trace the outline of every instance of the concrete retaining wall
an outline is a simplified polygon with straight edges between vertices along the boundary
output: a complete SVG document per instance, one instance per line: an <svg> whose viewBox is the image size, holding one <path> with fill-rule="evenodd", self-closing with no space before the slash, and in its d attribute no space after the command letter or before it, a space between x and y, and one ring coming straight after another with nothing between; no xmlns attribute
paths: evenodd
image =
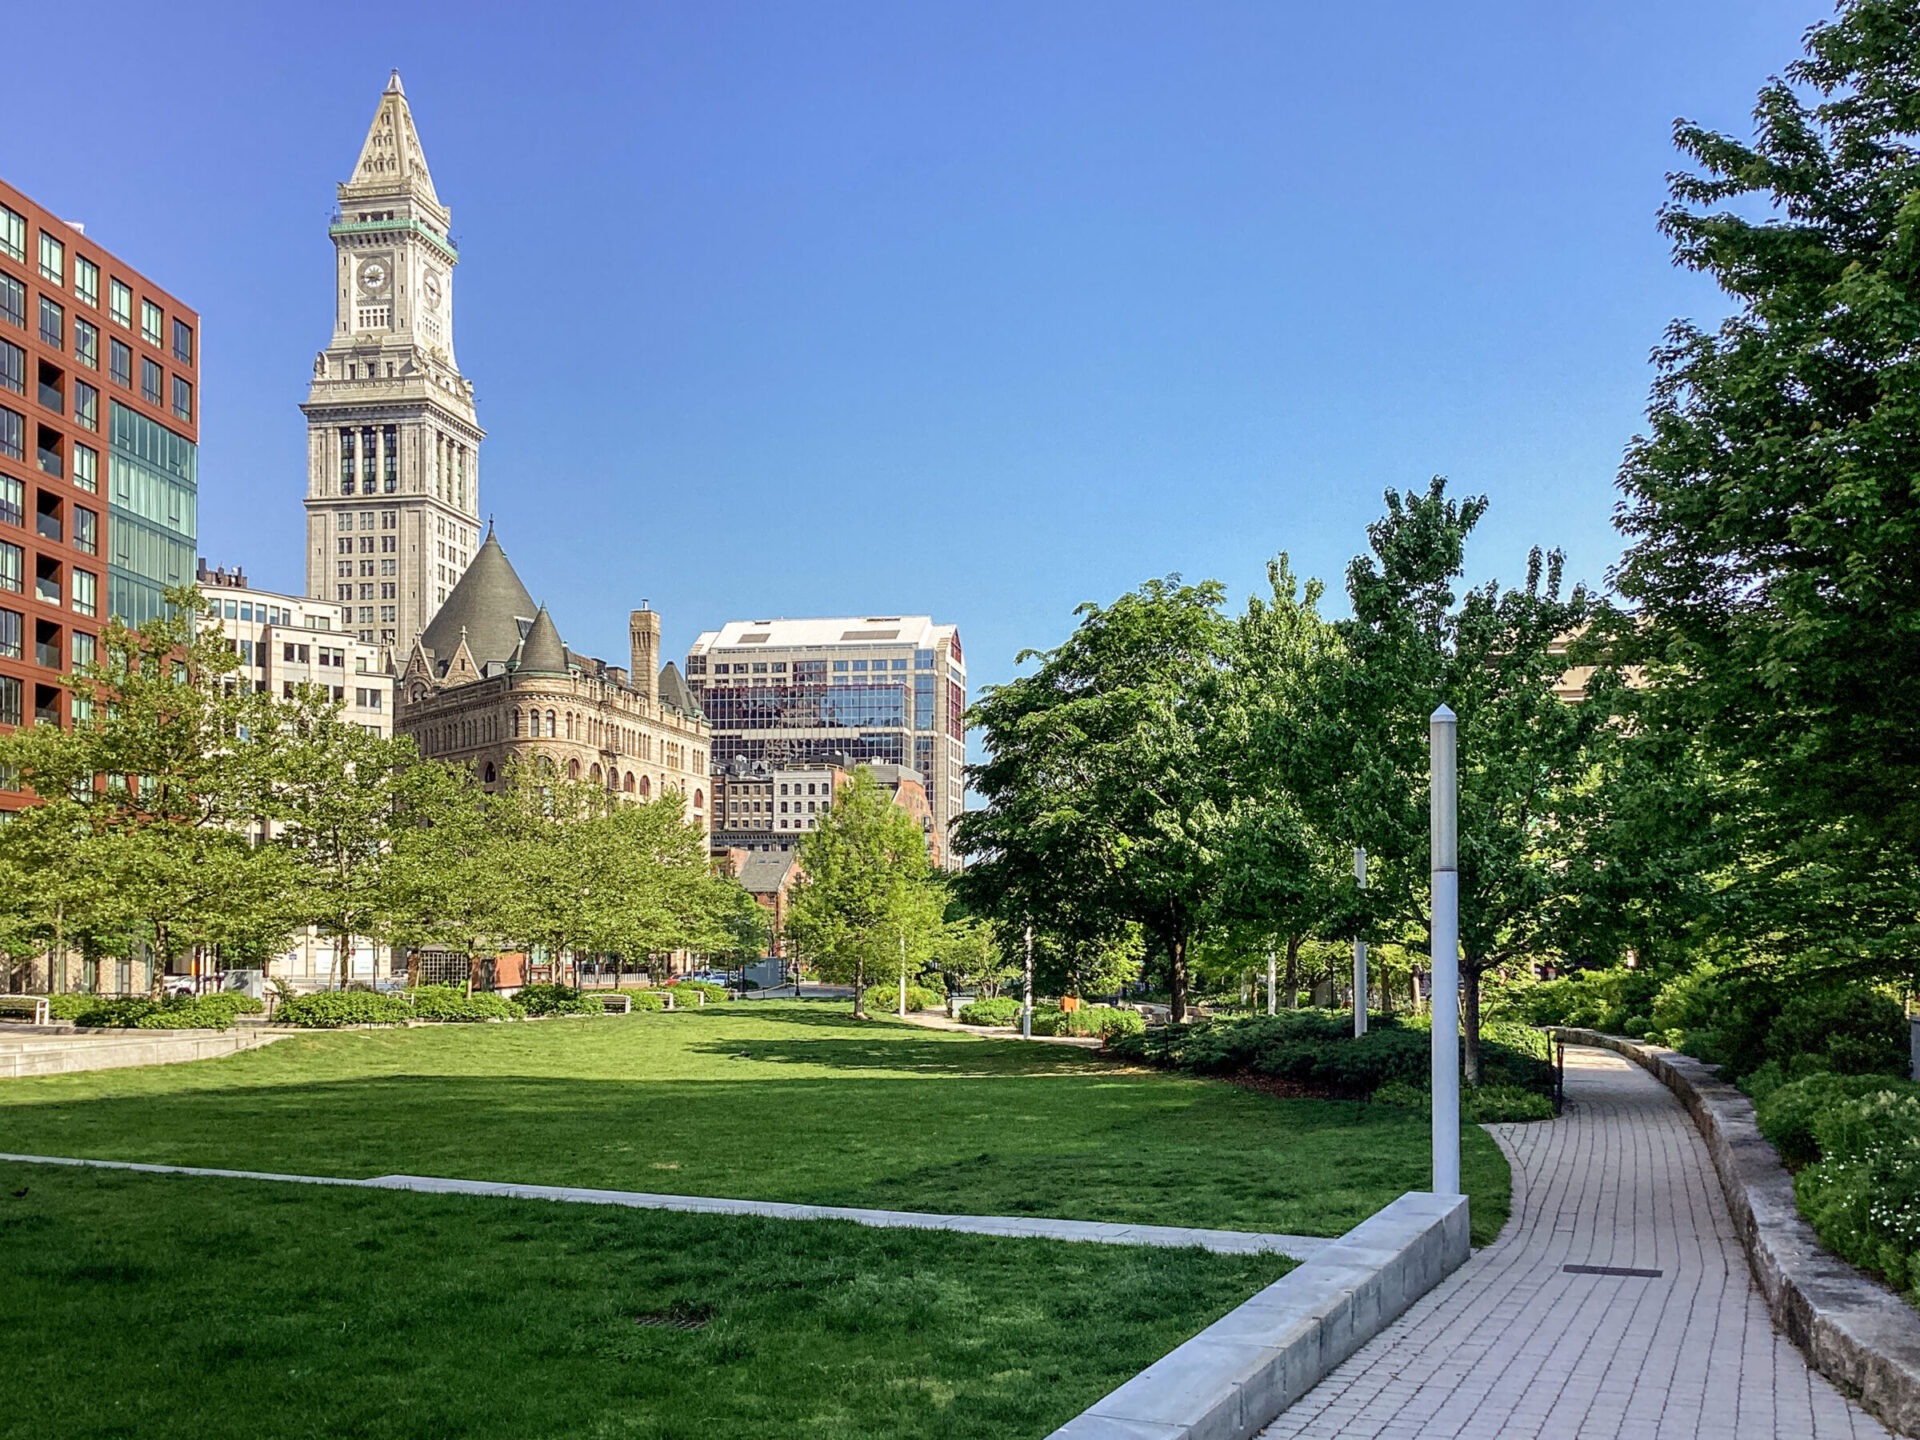
<svg viewBox="0 0 1920 1440"><path fill-rule="evenodd" d="M282 1039L285 1033L248 1027L231 1030L153 1031L138 1030L43 1032L0 1032L0 1078L61 1074L103 1069L181 1062L225 1056Z"/></svg>
<svg viewBox="0 0 1920 1440"><path fill-rule="evenodd" d="M1395 1201L1054 1432L1050 1440L1248 1440L1468 1258L1470 1248L1468 1203L1464 1197L1412 1192Z"/></svg>
<svg viewBox="0 0 1920 1440"><path fill-rule="evenodd" d="M1920 1312L1869 1277L1826 1251L1796 1207L1791 1178L1771 1145L1759 1131L1752 1102L1734 1086L1715 1077L1717 1068L1678 1052L1588 1030L1560 1028L1556 1032L1569 1043L1608 1048L1640 1064L1664 1083L1684 1105L1706 1142L1754 1276L1775 1321L1817 1369L1901 1435L1920 1435Z"/></svg>

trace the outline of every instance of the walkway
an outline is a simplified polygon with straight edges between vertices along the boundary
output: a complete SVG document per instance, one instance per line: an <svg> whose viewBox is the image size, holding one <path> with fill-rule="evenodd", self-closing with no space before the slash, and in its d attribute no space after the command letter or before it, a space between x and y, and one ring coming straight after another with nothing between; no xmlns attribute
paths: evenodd
<svg viewBox="0 0 1920 1440"><path fill-rule="evenodd" d="M798 1204L794 1203L400 1175L358 1179L0 1153L0 1162L101 1168L155 1174L482 1196L509 1199L595 1204L719 1215L742 1215L791 1220L842 1220L880 1228L908 1228L1075 1242L1181 1248L1196 1247L1222 1254L1279 1253L1303 1260L1333 1242L1323 1237L1026 1217L970 1216Z"/></svg>
<svg viewBox="0 0 1920 1440"><path fill-rule="evenodd" d="M1267 1440L1330 1436L1348 1440L1528 1440L1641 1440L1827 1440L1831 1437L1886 1437L1889 1432L1808 1368L1792 1343L1774 1330L1751 1276L1703 1144L1678 1102L1644 1070L1609 1052L1567 1049L1568 1111L1557 1122L1491 1127L1514 1165L1513 1217L1503 1234L1262 1432ZM1647 1269L1653 1276L1570 1272L1574 1266Z"/></svg>

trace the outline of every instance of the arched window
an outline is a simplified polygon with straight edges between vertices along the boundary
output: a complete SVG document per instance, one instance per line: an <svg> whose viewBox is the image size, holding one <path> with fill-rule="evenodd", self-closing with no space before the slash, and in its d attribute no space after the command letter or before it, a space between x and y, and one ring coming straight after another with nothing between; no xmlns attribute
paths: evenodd
<svg viewBox="0 0 1920 1440"><path fill-rule="evenodd" d="M483 774L484 782L490 785L496 782L497 776L495 767L491 762L487 762L484 768Z"/></svg>
<svg viewBox="0 0 1920 1440"><path fill-rule="evenodd" d="M632 771L626 775L625 785L626 793L636 793L636 780ZM640 777L638 784L638 794L645 799L649 793L648 785L645 777Z"/></svg>
<svg viewBox="0 0 1920 1440"><path fill-rule="evenodd" d="M603 777L602 767L596 762L591 765L588 773L588 777L591 782L597 785L602 783Z"/></svg>
<svg viewBox="0 0 1920 1440"><path fill-rule="evenodd" d="M693 805L696 810L703 808L704 804L704 792L697 787L694 792L693 801Z"/></svg>
<svg viewBox="0 0 1920 1440"><path fill-rule="evenodd" d="M567 711L565 715L566 738L572 740L576 738L575 733L575 718L573 712Z"/></svg>
<svg viewBox="0 0 1920 1440"><path fill-rule="evenodd" d="M548 738L557 738L558 734L555 710L549 709L546 713L546 731Z"/></svg>
<svg viewBox="0 0 1920 1440"><path fill-rule="evenodd" d="M522 712L516 707L511 713L510 724L510 732L511 738L517 739L521 737Z"/></svg>
<svg viewBox="0 0 1920 1440"><path fill-rule="evenodd" d="M568 779L571 781L579 781L581 772L580 763L577 758L570 760L568 767Z"/></svg>

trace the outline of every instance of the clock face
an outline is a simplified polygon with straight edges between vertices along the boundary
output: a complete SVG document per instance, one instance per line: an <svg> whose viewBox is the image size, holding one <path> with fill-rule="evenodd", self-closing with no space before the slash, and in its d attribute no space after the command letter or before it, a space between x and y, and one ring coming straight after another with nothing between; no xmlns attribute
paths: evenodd
<svg viewBox="0 0 1920 1440"><path fill-rule="evenodd" d="M362 288L370 292L379 291L385 287L388 277L388 272L384 263L374 259L362 265L359 271L359 281Z"/></svg>
<svg viewBox="0 0 1920 1440"><path fill-rule="evenodd" d="M428 271L423 282L423 291L426 302L430 308L438 308L442 297L442 289L440 280L436 273Z"/></svg>

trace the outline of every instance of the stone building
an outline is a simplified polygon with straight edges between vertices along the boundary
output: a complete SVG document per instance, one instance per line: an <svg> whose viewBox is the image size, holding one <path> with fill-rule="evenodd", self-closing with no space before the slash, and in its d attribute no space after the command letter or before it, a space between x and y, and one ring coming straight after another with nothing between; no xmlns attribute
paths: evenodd
<svg viewBox="0 0 1920 1440"><path fill-rule="evenodd" d="M329 344L315 358L305 413L308 426L306 593L350 610L355 637L384 646L398 664L458 581L479 542L479 428L471 382L460 373L453 348L453 272L460 256L448 233L452 214L438 198L397 71L381 98L351 178L338 186L338 209L328 229L336 251L335 323Z"/></svg>
<svg viewBox="0 0 1920 1440"><path fill-rule="evenodd" d="M659 666L660 618L651 608L630 612L630 670L568 650L545 606L535 604L490 528L472 561L409 654L399 680L395 732L411 736L424 755L470 767L484 786L495 787L513 760L549 760L558 776L591 783L638 802L670 793L683 795L687 816L705 832L709 829L709 726L675 665Z"/></svg>
<svg viewBox="0 0 1920 1440"><path fill-rule="evenodd" d="M921 774L909 767L885 762L859 761L842 755L817 757L786 766L755 764L740 757L712 767L712 850L751 853L793 853L802 835L816 828L856 769L865 770L899 807L907 811L926 838L930 858L937 867L943 864L941 838Z"/></svg>

